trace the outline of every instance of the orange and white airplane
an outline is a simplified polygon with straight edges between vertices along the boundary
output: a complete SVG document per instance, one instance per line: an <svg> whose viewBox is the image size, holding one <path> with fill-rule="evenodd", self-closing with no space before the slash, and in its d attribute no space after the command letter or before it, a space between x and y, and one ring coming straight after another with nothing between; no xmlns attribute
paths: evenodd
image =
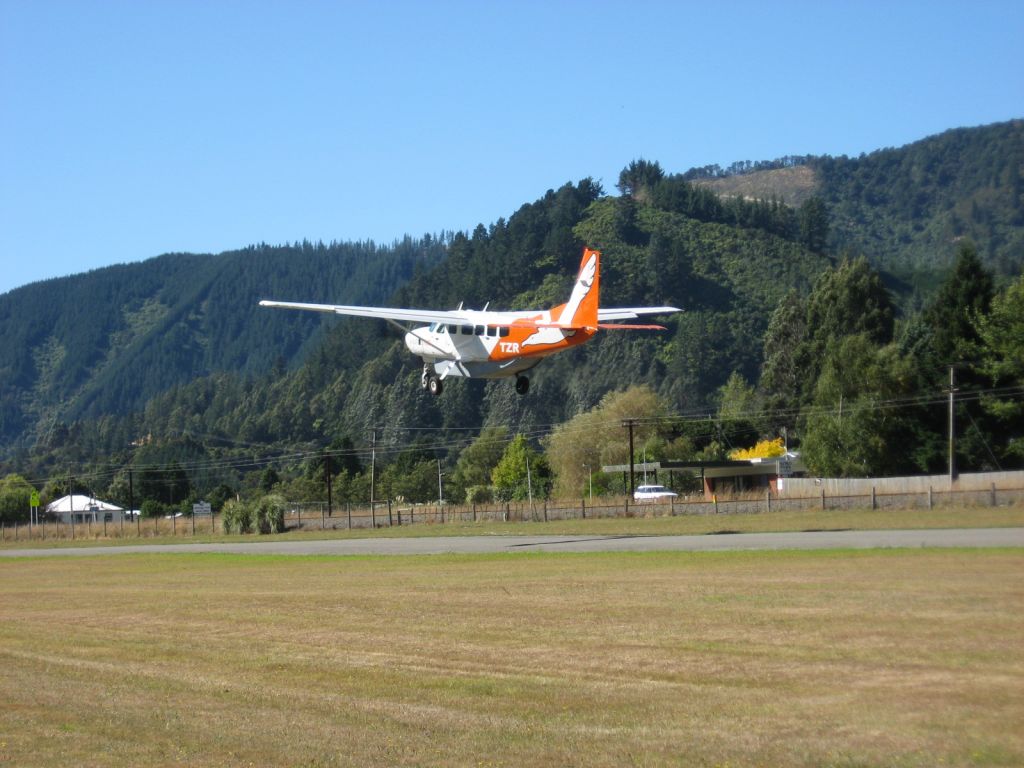
<svg viewBox="0 0 1024 768"><path fill-rule="evenodd" d="M421 385L435 395L441 393L444 380L449 377L502 378L516 376L516 392L526 394L530 380L523 374L538 364L542 358L586 342L600 330L665 330L664 326L616 324L605 322L634 319L641 315L660 315L681 311L674 307L600 308L599 300L600 252L585 248L578 276L568 301L549 310L515 311L465 310L429 310L298 303L262 300L260 306L305 310L382 319L398 327L405 335L406 347L424 361ZM428 323L410 330L401 323Z"/></svg>

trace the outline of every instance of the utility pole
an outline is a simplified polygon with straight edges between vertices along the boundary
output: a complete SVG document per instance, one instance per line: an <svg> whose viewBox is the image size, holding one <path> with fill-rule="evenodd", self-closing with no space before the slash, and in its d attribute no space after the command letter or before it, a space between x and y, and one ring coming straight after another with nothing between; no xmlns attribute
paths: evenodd
<svg viewBox="0 0 1024 768"><path fill-rule="evenodd" d="M371 431L371 474L370 495L371 517L373 516L375 499L375 447L376 431L375 428Z"/></svg>
<svg viewBox="0 0 1024 768"><path fill-rule="evenodd" d="M324 462L327 491L328 517L333 517L332 481L332 473L331 458L329 453L325 452L324 457Z"/></svg>
<svg viewBox="0 0 1024 768"><path fill-rule="evenodd" d="M528 486L528 491L529 501L531 509L531 515L533 516L535 513L533 502L532 489L532 483L530 467L529 457L527 454L526 459L526 463Z"/></svg>
<svg viewBox="0 0 1024 768"><path fill-rule="evenodd" d="M636 419L627 419L622 421L622 426L628 428L629 456L629 485L628 492L631 497L634 491L634 428L636 424Z"/></svg>
<svg viewBox="0 0 1024 768"><path fill-rule="evenodd" d="M953 484L957 478L957 473L955 459L955 393L957 389L955 385L955 366L950 364L949 369L950 378L949 383L949 410L948 419L949 423L948 446L948 455L949 477L951 490Z"/></svg>
<svg viewBox="0 0 1024 768"><path fill-rule="evenodd" d="M134 504L133 481L133 472L130 467L128 471L129 491L129 510L136 519L137 527L137 535L141 535L141 511L136 511Z"/></svg>

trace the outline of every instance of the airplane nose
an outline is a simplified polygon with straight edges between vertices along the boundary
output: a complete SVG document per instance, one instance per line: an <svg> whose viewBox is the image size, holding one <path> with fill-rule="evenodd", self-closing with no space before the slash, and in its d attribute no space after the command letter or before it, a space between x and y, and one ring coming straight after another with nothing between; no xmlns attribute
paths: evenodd
<svg viewBox="0 0 1024 768"><path fill-rule="evenodd" d="M421 339L413 332L408 332L405 337L405 343L410 352L417 354L421 354Z"/></svg>

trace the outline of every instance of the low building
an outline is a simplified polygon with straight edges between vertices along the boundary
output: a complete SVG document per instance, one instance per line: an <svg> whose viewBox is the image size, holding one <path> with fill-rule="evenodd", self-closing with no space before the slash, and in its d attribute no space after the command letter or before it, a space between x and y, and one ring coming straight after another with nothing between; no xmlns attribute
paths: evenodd
<svg viewBox="0 0 1024 768"><path fill-rule="evenodd" d="M638 463L633 464L634 479L637 475L653 476L656 482L661 472L662 482L666 482L664 475L668 474L667 485L674 489L673 473L684 472L699 476L705 499L709 500L719 495L761 492L769 490L777 497L783 488L785 478L806 475L806 469L798 454L788 453L780 457L737 460L707 461L669 461ZM628 488L629 465L602 466L604 472L623 474L624 488Z"/></svg>
<svg viewBox="0 0 1024 768"><path fill-rule="evenodd" d="M46 507L46 513L52 518L66 524L83 524L108 522L119 523L125 518L125 510L113 504L99 500L93 497L81 494L74 494L63 497L52 502Z"/></svg>

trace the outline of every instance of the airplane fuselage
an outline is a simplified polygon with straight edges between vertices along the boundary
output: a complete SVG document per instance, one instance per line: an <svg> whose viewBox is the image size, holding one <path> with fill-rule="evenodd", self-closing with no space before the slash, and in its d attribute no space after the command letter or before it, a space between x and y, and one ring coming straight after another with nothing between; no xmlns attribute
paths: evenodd
<svg viewBox="0 0 1024 768"><path fill-rule="evenodd" d="M489 312L464 310L465 320L460 323L434 323L416 328L405 335L406 348L433 367L439 376L469 376L487 378L498 378L512 375L532 368L544 357L587 341L597 330L549 327L537 327L537 323L552 324L552 312Z"/></svg>

